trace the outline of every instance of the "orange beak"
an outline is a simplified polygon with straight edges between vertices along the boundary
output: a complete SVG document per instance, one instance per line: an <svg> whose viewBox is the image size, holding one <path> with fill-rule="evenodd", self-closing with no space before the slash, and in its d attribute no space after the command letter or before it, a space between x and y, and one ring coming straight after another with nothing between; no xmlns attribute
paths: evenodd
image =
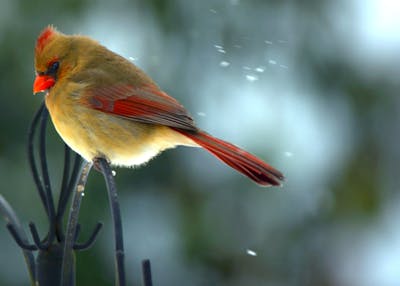
<svg viewBox="0 0 400 286"><path fill-rule="evenodd" d="M34 94L45 91L52 87L55 83L55 79L51 76L45 75L37 75L34 82L33 87L33 92Z"/></svg>

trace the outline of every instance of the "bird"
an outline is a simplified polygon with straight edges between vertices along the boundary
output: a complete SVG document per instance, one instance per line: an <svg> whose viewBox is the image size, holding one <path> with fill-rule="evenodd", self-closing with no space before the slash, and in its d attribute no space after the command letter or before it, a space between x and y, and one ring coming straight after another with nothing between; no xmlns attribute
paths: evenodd
<svg viewBox="0 0 400 286"><path fill-rule="evenodd" d="M83 35L66 35L50 24L42 30L37 39L34 51L35 79L33 85L33 94L44 94L44 100L55 129L66 144L88 162L94 162L101 157L113 166L130 167L142 165L163 151L178 146L201 147L231 167L249 178L261 186L280 186L285 177L281 172L250 153L230 143L215 137L197 127L186 109L175 99L162 90L147 74L127 59L110 50L91 38Z"/></svg>

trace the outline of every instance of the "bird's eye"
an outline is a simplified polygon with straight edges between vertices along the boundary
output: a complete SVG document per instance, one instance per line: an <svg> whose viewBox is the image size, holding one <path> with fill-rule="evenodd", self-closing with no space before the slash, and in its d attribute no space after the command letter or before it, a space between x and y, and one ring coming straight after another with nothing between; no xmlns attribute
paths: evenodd
<svg viewBox="0 0 400 286"><path fill-rule="evenodd" d="M49 75L55 75L57 72L59 67L59 63L60 62L56 61L52 63L51 63L48 68L47 73Z"/></svg>

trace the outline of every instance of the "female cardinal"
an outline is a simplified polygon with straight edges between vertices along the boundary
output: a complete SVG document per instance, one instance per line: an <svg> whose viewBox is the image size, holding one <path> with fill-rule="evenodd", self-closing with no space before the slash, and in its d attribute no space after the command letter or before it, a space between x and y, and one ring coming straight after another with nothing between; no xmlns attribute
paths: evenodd
<svg viewBox="0 0 400 286"><path fill-rule="evenodd" d="M282 173L249 153L229 143L214 137L196 127L191 117L180 103L161 90L151 78L129 61L106 48L88 37L77 35L65 35L51 26L47 26L39 35L35 49L35 64L36 76L33 87L33 93L45 92L45 102L57 132L70 147L88 161L92 161L98 158L104 158L114 165L131 166L143 164L162 151L180 145L202 147L227 164L256 182L263 186L278 185L283 178Z"/></svg>

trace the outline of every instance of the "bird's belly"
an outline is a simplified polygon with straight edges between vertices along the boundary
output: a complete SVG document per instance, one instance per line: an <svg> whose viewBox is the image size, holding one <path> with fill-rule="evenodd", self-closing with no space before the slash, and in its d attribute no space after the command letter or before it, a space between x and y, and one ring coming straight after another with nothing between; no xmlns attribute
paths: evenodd
<svg viewBox="0 0 400 286"><path fill-rule="evenodd" d="M93 110L87 110L74 112L74 116L52 117L53 122L57 131L70 148L81 155L85 160L90 161L97 157L103 157L110 161L113 165L128 166L140 165L148 161L162 151L180 144L191 145L190 142L185 142L186 138L169 128L164 126L140 123L128 120Z"/></svg>

